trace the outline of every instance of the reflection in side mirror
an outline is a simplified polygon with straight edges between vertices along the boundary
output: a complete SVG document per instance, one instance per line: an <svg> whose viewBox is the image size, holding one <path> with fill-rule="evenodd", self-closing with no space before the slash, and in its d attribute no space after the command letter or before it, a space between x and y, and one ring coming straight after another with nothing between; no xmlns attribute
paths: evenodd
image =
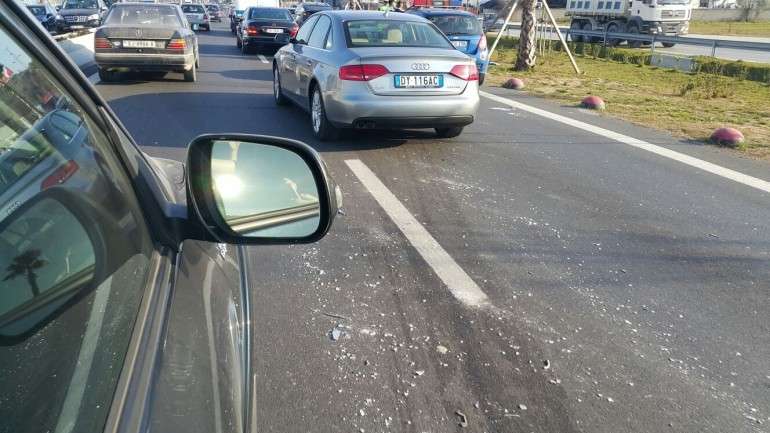
<svg viewBox="0 0 770 433"><path fill-rule="evenodd" d="M272 137L250 136L209 136L200 136L191 143L188 153L188 183L196 211L204 224L219 241L241 243L282 243L314 241L323 236L329 227L337 208L335 189L327 178L324 166L316 152L303 143Z"/></svg>
<svg viewBox="0 0 770 433"><path fill-rule="evenodd" d="M97 254L89 231L74 213L60 201L47 197L22 205L7 218L0 222L0 270L2 282L2 290L0 294L0 337L7 339L16 338L46 323L46 319L71 299L95 283L97 272Z"/></svg>

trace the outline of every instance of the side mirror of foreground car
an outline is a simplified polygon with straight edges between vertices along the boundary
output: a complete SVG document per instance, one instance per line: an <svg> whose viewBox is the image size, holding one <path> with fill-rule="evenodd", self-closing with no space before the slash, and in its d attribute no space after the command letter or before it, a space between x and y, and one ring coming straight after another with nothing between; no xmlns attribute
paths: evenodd
<svg viewBox="0 0 770 433"><path fill-rule="evenodd" d="M237 134L201 135L193 140L188 148L187 179L189 203L202 224L216 240L228 243L255 244L305 243L319 240L329 230L342 196L327 175L325 166L317 152L307 145L297 141L275 137Z"/></svg>

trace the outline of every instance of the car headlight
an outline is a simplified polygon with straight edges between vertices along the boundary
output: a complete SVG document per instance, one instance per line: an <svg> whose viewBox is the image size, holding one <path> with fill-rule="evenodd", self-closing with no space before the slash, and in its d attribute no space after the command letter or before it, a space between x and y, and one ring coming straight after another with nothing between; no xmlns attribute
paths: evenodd
<svg viewBox="0 0 770 433"><path fill-rule="evenodd" d="M99 15L97 14L92 14L87 17L87 20L97 20L99 19Z"/></svg>
<svg viewBox="0 0 770 433"><path fill-rule="evenodd" d="M61 20L64 18L61 15L57 14L56 16L55 14L55 19L57 20Z"/></svg>

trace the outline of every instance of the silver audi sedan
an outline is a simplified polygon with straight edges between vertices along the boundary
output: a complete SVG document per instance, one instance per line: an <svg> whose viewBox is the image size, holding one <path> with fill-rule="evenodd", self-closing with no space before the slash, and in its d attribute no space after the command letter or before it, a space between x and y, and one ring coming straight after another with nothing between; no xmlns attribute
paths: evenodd
<svg viewBox="0 0 770 433"><path fill-rule="evenodd" d="M335 139L340 128L364 129L369 128L433 128L440 137L454 137L460 134L465 126L473 122L479 105L478 72L474 60L457 50L438 28L424 18L411 14L359 11L325 11L314 14L302 26L294 38L276 53L273 64L273 87L275 102L281 106L290 101L310 112L313 132L321 140Z"/></svg>

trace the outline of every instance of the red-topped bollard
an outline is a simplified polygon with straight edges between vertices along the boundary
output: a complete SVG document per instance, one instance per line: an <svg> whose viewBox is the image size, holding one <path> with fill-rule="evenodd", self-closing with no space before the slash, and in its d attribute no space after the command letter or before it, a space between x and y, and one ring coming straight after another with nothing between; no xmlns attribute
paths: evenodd
<svg viewBox="0 0 770 433"><path fill-rule="evenodd" d="M727 127L723 127L715 130L710 137L711 141L719 145L731 147L735 147L744 141L744 137L742 133L735 128Z"/></svg>
<svg viewBox="0 0 770 433"><path fill-rule="evenodd" d="M504 83L502 87L509 89L520 90L524 88L524 81L518 78L510 78Z"/></svg>
<svg viewBox="0 0 770 433"><path fill-rule="evenodd" d="M593 95L583 98L581 102L581 106L585 108L599 110L605 110L605 105L604 101L600 97Z"/></svg>

